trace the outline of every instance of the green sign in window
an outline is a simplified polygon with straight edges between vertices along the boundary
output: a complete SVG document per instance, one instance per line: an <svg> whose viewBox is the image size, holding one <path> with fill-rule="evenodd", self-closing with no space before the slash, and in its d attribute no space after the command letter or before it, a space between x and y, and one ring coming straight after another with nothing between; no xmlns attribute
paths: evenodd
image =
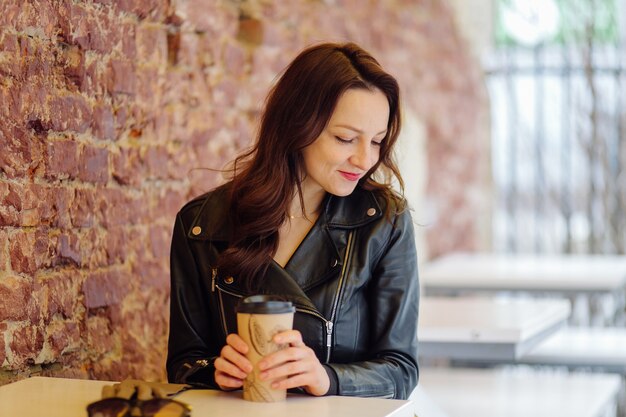
<svg viewBox="0 0 626 417"><path fill-rule="evenodd" d="M590 42L616 44L619 39L618 15L620 11L616 0L497 0L497 7L495 31L495 40L497 45L518 45L532 47L541 44L574 44Z"/></svg>

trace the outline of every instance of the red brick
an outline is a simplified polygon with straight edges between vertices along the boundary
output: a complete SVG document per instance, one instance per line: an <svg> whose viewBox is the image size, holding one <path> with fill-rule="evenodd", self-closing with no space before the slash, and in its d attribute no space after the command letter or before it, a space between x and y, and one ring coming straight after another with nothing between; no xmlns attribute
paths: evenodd
<svg viewBox="0 0 626 417"><path fill-rule="evenodd" d="M33 286L30 280L14 275L6 275L0 278L0 300L3 300L0 304L0 322L7 320L13 320L17 321L24 320L28 315L28 306Z"/></svg>
<svg viewBox="0 0 626 417"><path fill-rule="evenodd" d="M3 86L0 90L0 99L2 103L0 107L0 115L6 120L11 120L21 113L21 109L23 98L21 94L22 86L16 83L10 86ZM8 140L13 134L13 130L3 124L0 127L0 144L1 144Z"/></svg>
<svg viewBox="0 0 626 417"><path fill-rule="evenodd" d="M102 103L94 107L93 116L93 124L92 126L94 135L99 139L110 140L115 139L114 118L112 106Z"/></svg>
<svg viewBox="0 0 626 417"><path fill-rule="evenodd" d="M5 271L9 270L10 261L9 252L9 247L8 243L9 239L9 235L7 231L3 229L0 229L0 271ZM1 196L0 199L1 202Z"/></svg>
<svg viewBox="0 0 626 417"><path fill-rule="evenodd" d="M223 108L230 108L234 107L235 102L237 99L238 94L239 86L236 81L232 78L223 78L212 90L212 96L213 102L215 102L217 106L221 106Z"/></svg>
<svg viewBox="0 0 626 417"><path fill-rule="evenodd" d="M80 95L74 94L65 96L61 95L52 97L50 103L51 123L54 131L70 131L79 133L83 133L88 129L91 124L92 113L90 107L85 99Z"/></svg>
<svg viewBox="0 0 626 417"><path fill-rule="evenodd" d="M9 183L0 180L0 226L19 225L19 215L21 200L16 196L14 191Z"/></svg>
<svg viewBox="0 0 626 417"><path fill-rule="evenodd" d="M133 366L133 372L153 374L158 377L163 374L163 367L158 365L164 363L165 359L164 352L149 348L153 344L166 345L167 330L167 297L165 289L149 293L139 293L132 301L133 308L125 308L121 320L129 330L122 335L123 357L125 362L133 364L142 363L142 366Z"/></svg>
<svg viewBox="0 0 626 417"><path fill-rule="evenodd" d="M107 82L107 91L112 94L117 93L134 94L135 92L136 81L135 68L131 62L117 59L112 59L109 63L109 74Z"/></svg>
<svg viewBox="0 0 626 417"><path fill-rule="evenodd" d="M171 226L153 226L149 228L150 246L152 254L155 259L166 259L169 255L170 250L171 230Z"/></svg>
<svg viewBox="0 0 626 417"><path fill-rule="evenodd" d="M106 9L95 8L87 4L72 4L70 14L70 24L73 29L71 35L70 42L78 45L84 50L91 50L103 54L107 54L111 52L113 48L120 40L120 35L118 31L119 21L112 17Z"/></svg>
<svg viewBox="0 0 626 417"><path fill-rule="evenodd" d="M101 220L102 225L107 228L115 226L140 223L146 220L144 214L148 212L149 208L145 201L139 197L133 196L130 192L119 189L108 188L102 190L99 194L99 201Z"/></svg>
<svg viewBox="0 0 626 417"><path fill-rule="evenodd" d="M8 18L8 26L13 26L16 30L21 31L27 28L39 26L43 32L43 36L48 37L52 36L57 22L56 14L54 10L61 6L57 2L53 5L48 2L21 1L3 0L2 5L2 9L7 7L6 3L9 3L8 8L9 15L13 12L12 16ZM19 13L14 13L11 3L17 3ZM0 10L3 20L7 10Z"/></svg>
<svg viewBox="0 0 626 417"><path fill-rule="evenodd" d="M168 35L168 31L165 27L159 26L142 24L137 27L136 36L137 59L146 64L162 64L166 62L168 55L168 43L167 39Z"/></svg>
<svg viewBox="0 0 626 417"><path fill-rule="evenodd" d="M0 337L0 350L0 367L4 367L4 365L6 358L6 348L4 335L6 334L7 329L7 325L4 323L0 322Z"/></svg>
<svg viewBox="0 0 626 417"><path fill-rule="evenodd" d="M147 290L157 288L168 288L170 283L169 276L169 271L167 267L167 258L157 259L148 259L145 253L138 252L136 256L136 261L133 265L133 275L141 285L140 286L140 290Z"/></svg>
<svg viewBox="0 0 626 417"><path fill-rule="evenodd" d="M108 158L109 152L106 148L101 148L85 145L80 152L78 171L78 178L83 181L95 183L106 183L109 178Z"/></svg>
<svg viewBox="0 0 626 417"><path fill-rule="evenodd" d="M79 236L71 232L67 232L58 236L56 252L55 265L73 265L77 266L82 264L82 257L80 251L80 243Z"/></svg>
<svg viewBox="0 0 626 417"><path fill-rule="evenodd" d="M145 164L147 165L149 178L154 178L167 179L167 168L170 157L168 150L165 146L151 146L146 151L144 157Z"/></svg>
<svg viewBox="0 0 626 417"><path fill-rule="evenodd" d="M224 60L225 66L228 71L228 73L234 77L239 77L243 75L246 70L247 58L247 54L245 49L241 43L237 42L230 42L225 45L224 50Z"/></svg>
<svg viewBox="0 0 626 417"><path fill-rule="evenodd" d="M29 129L10 126L3 123L0 126L0 149L3 149L0 153L0 172L4 172L9 178L26 177L30 176L39 162L38 156L41 148L41 141L34 136Z"/></svg>
<svg viewBox="0 0 626 417"><path fill-rule="evenodd" d="M74 207L75 191L74 189L58 186L60 187L52 187L49 189L50 201L55 213L55 216L51 225L58 228L65 229L72 227L72 219L70 213L70 207Z"/></svg>
<svg viewBox="0 0 626 417"><path fill-rule="evenodd" d="M85 298L85 304L88 309L103 307L120 303L126 295L129 289L129 282L130 276L126 272L119 270L112 270L91 272L83 284L83 291Z"/></svg>
<svg viewBox="0 0 626 417"><path fill-rule="evenodd" d="M86 11L84 6L79 4L73 3L71 5L69 14L70 18L70 27L72 28L69 41L80 46L84 50L90 50L89 34L90 30L89 27L88 14Z"/></svg>
<svg viewBox="0 0 626 417"><path fill-rule="evenodd" d="M77 188L79 189L75 189L75 195L73 199L73 203L69 208L71 223L74 227L90 227L94 225L96 217L95 214L95 192L91 189Z"/></svg>
<svg viewBox="0 0 626 417"><path fill-rule="evenodd" d="M71 19L70 21L71 0L61 0L53 4L51 4L52 12L56 18L56 21L54 25L50 25L50 30L55 32L58 41L68 43L71 38ZM52 34L48 37L52 38Z"/></svg>
<svg viewBox="0 0 626 417"><path fill-rule="evenodd" d="M109 227L105 235L103 244L106 254L106 264L111 265L117 263L124 263L129 255L128 250L128 240L135 237L131 232L127 234L125 227L121 226L112 226L114 227Z"/></svg>
<svg viewBox="0 0 626 417"><path fill-rule="evenodd" d="M4 0L1 5L0 22L0 27L12 27L16 24L18 16L20 15L20 11L22 7L21 3L16 0Z"/></svg>
<svg viewBox="0 0 626 417"><path fill-rule="evenodd" d="M216 39L223 36L231 37L235 36L240 11L238 7L229 6L225 7L216 2L207 2L204 0L190 0L179 4L177 8L183 9L182 11L186 17L184 25L194 31L206 33L210 40L213 35Z"/></svg>
<svg viewBox="0 0 626 417"><path fill-rule="evenodd" d="M117 7L121 10L135 15L140 19L147 19L155 21L159 21L163 19L167 11L167 2L163 2L162 0L119 0L117 3Z"/></svg>
<svg viewBox="0 0 626 417"><path fill-rule="evenodd" d="M237 39L242 42L252 45L257 46L263 43L264 30L264 26L262 21L258 19L254 18L246 18L239 21L239 26L237 35Z"/></svg>
<svg viewBox="0 0 626 417"><path fill-rule="evenodd" d="M48 148L48 161L46 175L51 178L63 179L66 178L72 179L77 177L78 173L78 145L74 139L68 139L59 141L49 142L47 146Z"/></svg>
<svg viewBox="0 0 626 417"><path fill-rule="evenodd" d="M16 183L11 183L5 188L6 184L0 183L0 222L6 225L21 226L28 226L51 225L56 215L55 207L49 203L50 199L50 193L47 187L42 185L29 183L24 184Z"/></svg>
<svg viewBox="0 0 626 417"><path fill-rule="evenodd" d="M141 103L141 110L147 113L137 120L143 120L144 130L151 127L152 121L150 118L154 117L153 114L162 104L162 87L158 81L160 77L159 73L161 70L157 67L144 67L137 71L136 96L137 102Z"/></svg>
<svg viewBox="0 0 626 417"><path fill-rule="evenodd" d="M19 58L19 54L15 53L18 47L17 36L12 34L5 34L4 37L0 39L0 51L4 51L3 59L0 62L0 73L6 76L14 78L20 77L21 71L21 67Z"/></svg>
<svg viewBox="0 0 626 417"><path fill-rule="evenodd" d="M98 59L86 65L84 69L84 74L83 81L80 87L81 92L91 96L97 96L101 97L105 93L106 83L107 71L103 70Z"/></svg>
<svg viewBox="0 0 626 417"><path fill-rule="evenodd" d="M136 34L137 30L136 28L136 24L134 21L129 23L122 23L119 27L119 34L121 42L121 52L126 59L133 61L137 59L137 55Z"/></svg>
<svg viewBox="0 0 626 417"><path fill-rule="evenodd" d="M73 379L89 379L89 375L84 365L79 367L75 364L83 364L85 361L83 356L78 352L73 352L69 353L66 353L59 358L58 364L61 365L61 368L53 366L43 368L39 376L46 377Z"/></svg>
<svg viewBox="0 0 626 417"><path fill-rule="evenodd" d="M53 251L56 244L56 238L48 235L48 229L42 227L33 232L20 230L15 231L11 238L10 247L10 252L11 264L13 271L20 273L33 274L40 268L46 266L50 266L53 255Z"/></svg>
<svg viewBox="0 0 626 417"><path fill-rule="evenodd" d="M87 319L87 346L90 352L92 352L97 355L101 355L112 352L115 346L115 336L112 331L111 324L106 317L98 316L92 316Z"/></svg>
<svg viewBox="0 0 626 417"><path fill-rule="evenodd" d="M38 355L42 351L44 340L44 336L41 328L30 325L26 325L13 331L11 340L9 347L13 354L13 359L9 365L9 369L18 369L25 364L34 364Z"/></svg>
<svg viewBox="0 0 626 417"><path fill-rule="evenodd" d="M136 374L131 373L132 364L131 364L124 360L114 360L107 356L94 362L90 371L90 379L110 381L121 381L128 378L138 378Z"/></svg>
<svg viewBox="0 0 626 417"><path fill-rule="evenodd" d="M137 184L139 178L143 177L142 172L145 172L145 167L140 164L140 158L138 148L119 147L116 153L111 153L112 169L112 178L118 183L122 185L132 185Z"/></svg>
<svg viewBox="0 0 626 417"><path fill-rule="evenodd" d="M49 344L52 351L52 357L55 359L68 352L75 351L79 349L81 345L81 335L80 328L77 323L73 322L56 323L56 326L49 326L48 330L52 332L48 336Z"/></svg>
<svg viewBox="0 0 626 417"><path fill-rule="evenodd" d="M69 80L68 87L73 86L77 88L81 87L84 81L85 73L85 63L84 50L77 45L71 45L63 43L56 49L58 52L58 59L62 67L63 73L67 80ZM73 92L77 89L72 88Z"/></svg>

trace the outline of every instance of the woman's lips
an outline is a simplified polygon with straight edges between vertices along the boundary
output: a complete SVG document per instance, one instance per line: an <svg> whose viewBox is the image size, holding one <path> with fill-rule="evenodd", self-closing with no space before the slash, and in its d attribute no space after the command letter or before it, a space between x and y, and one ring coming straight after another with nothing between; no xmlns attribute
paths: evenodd
<svg viewBox="0 0 626 417"><path fill-rule="evenodd" d="M350 181L358 181L361 176L361 174L357 174L343 171L339 171L340 174L345 178Z"/></svg>

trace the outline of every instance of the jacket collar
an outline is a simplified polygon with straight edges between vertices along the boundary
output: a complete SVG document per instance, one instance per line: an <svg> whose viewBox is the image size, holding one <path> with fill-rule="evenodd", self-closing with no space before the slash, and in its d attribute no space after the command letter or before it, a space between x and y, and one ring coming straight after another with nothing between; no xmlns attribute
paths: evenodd
<svg viewBox="0 0 626 417"><path fill-rule="evenodd" d="M358 186L353 193L345 197L338 197L333 195L329 195L326 200L324 214L326 224L332 228L347 228L347 229L359 227L378 219L382 214L382 210L380 205L372 192L364 189Z"/></svg>
<svg viewBox="0 0 626 417"><path fill-rule="evenodd" d="M382 209L373 192L364 189L358 186L351 195L340 197L328 195L324 203L324 209L319 220L330 228L350 229L362 226L376 220L382 216ZM232 234L232 225L231 218L228 212L226 203L227 197L227 187L221 187L207 194L203 203L188 232L188 237L192 239L220 241L230 241Z"/></svg>

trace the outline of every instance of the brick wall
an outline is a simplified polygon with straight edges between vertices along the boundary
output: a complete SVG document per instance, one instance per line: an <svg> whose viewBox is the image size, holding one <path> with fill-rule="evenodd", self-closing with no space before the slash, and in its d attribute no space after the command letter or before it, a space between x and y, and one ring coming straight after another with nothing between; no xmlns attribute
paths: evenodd
<svg viewBox="0 0 626 417"><path fill-rule="evenodd" d="M276 73L305 45L320 40L355 40L371 51L402 81L406 109L424 122L428 136L428 200L438 214L426 225L431 253L476 246L474 215L478 208L471 193L484 182L474 164L482 161L486 128L483 124L486 102L480 75L455 31L453 17L444 2L424 0L375 2L349 1L306 1L292 2L217 0L2 0L0 12L0 384L34 374L118 380L129 376L163 380L168 318L168 262L170 233L176 211L187 199L220 183L220 174L203 168L218 169L251 141L262 100ZM462 217L452 215L461 208Z"/></svg>

